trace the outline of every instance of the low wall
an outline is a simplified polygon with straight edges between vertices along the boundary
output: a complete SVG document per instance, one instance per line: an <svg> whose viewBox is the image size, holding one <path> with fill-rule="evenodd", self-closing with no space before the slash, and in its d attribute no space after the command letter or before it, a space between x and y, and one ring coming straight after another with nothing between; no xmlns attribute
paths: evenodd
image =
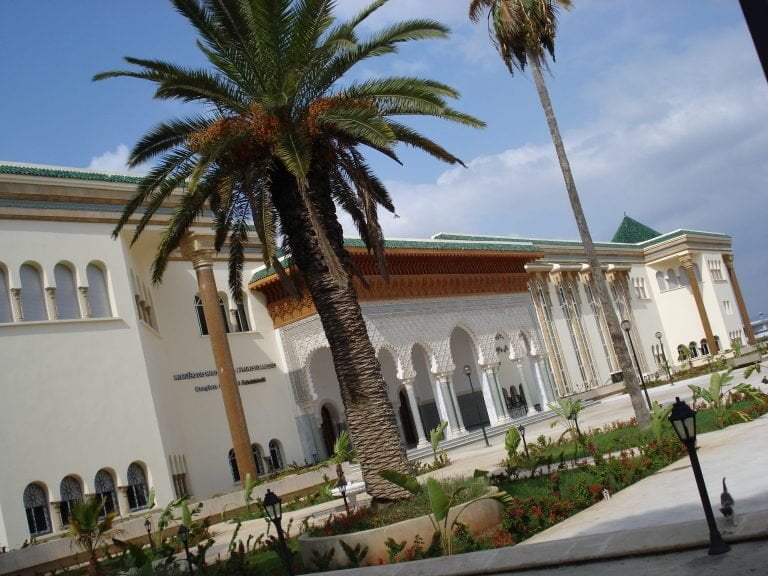
<svg viewBox="0 0 768 576"><path fill-rule="evenodd" d="M326 556L330 550L335 549L329 567L333 569L343 568L349 565L347 557L340 545L340 540L353 548L360 544L361 548L368 547L368 552L363 561L363 565L375 565L387 560L387 548L385 543L390 537L399 543L405 541L407 547L412 547L416 535L421 538L426 548L430 543L435 532L432 522L428 516L421 517L374 529L342 535L311 537L305 534L299 537L299 547L304 567L315 567L314 559L315 555ZM503 505L496 500L489 498L483 498L451 508L448 519L449 527L460 512L459 521L475 534L497 526L501 523L503 515Z"/></svg>

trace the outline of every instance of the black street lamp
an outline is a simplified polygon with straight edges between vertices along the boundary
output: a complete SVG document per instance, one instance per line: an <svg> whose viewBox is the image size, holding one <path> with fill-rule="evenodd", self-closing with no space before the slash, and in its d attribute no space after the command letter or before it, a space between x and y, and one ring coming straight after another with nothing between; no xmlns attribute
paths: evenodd
<svg viewBox="0 0 768 576"><path fill-rule="evenodd" d="M181 541L183 545L185 551L185 555L188 567L188 570L191 575L192 571L192 563L189 551L189 530L186 525L181 524L178 529L178 537Z"/></svg>
<svg viewBox="0 0 768 576"><path fill-rule="evenodd" d="M729 551L730 547L723 539L717 527L696 450L696 411L677 397L669 416L669 420L678 437L685 446L689 456L709 529L710 540L709 555L716 555L723 554Z"/></svg>
<svg viewBox="0 0 768 576"><path fill-rule="evenodd" d="M526 456L527 460L528 459L530 458L526 440L525 435L525 428L522 424L517 427L517 429L522 439L524 445L524 449Z"/></svg>
<svg viewBox="0 0 768 576"><path fill-rule="evenodd" d="M154 544L151 533L152 531L152 524L151 519L147 516L144 523L144 527L147 533L148 539L149 544L152 552L156 551L155 550Z"/></svg>
<svg viewBox="0 0 768 576"><path fill-rule="evenodd" d="M290 555L289 551L287 547L281 523L282 519L282 501L276 494L268 488L263 500L263 505L269 518L275 525L278 537L280 552L286 571L289 576L294 576Z"/></svg>
<svg viewBox="0 0 768 576"><path fill-rule="evenodd" d="M655 333L655 337L658 339L663 363L669 379L670 385L673 385L674 383L670 367L666 358L664 347L662 341L662 334L659 330Z"/></svg>
<svg viewBox="0 0 768 576"><path fill-rule="evenodd" d="M468 379L477 417L481 424L482 432L485 442L486 446L490 446L485 427L484 421L481 417L480 410L477 401L476 401L474 389L471 377L471 369L469 365L464 365L464 372Z"/></svg>
<svg viewBox="0 0 768 576"><path fill-rule="evenodd" d="M347 484L341 463L338 463L336 467L337 479L337 487L342 496L345 509L348 516L350 512L349 507L346 495L347 488Z"/></svg>
<svg viewBox="0 0 768 576"><path fill-rule="evenodd" d="M633 342L630 333L631 325L630 321L625 319L620 323L621 327L625 332L630 345L630 347L641 383L642 388L644 392L648 408L648 409L652 411L652 405L647 390L642 371L640 367Z"/></svg>

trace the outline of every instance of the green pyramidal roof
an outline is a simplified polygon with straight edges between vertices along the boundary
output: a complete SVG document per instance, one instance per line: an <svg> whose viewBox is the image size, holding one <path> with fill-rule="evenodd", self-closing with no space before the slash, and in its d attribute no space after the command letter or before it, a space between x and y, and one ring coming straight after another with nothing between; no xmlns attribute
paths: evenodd
<svg viewBox="0 0 768 576"><path fill-rule="evenodd" d="M661 235L661 233L625 215L620 225L612 238L611 242L634 244L644 242Z"/></svg>

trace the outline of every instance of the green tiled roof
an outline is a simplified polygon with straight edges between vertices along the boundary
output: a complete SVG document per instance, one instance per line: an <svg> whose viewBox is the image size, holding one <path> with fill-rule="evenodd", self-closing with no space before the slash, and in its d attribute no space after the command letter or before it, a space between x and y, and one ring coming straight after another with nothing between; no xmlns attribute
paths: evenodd
<svg viewBox="0 0 768 576"><path fill-rule="evenodd" d="M623 219L612 239L612 242L635 244L655 238L661 235L659 232L633 219L625 214Z"/></svg>
<svg viewBox="0 0 768 576"><path fill-rule="evenodd" d="M579 241L530 238L474 235L451 233L439 233L432 236L433 239L448 240L479 241L506 243L529 243L536 247L541 246L580 246L583 244ZM595 246L611 247L615 247L615 243L605 243L595 242Z"/></svg>
<svg viewBox="0 0 768 576"><path fill-rule="evenodd" d="M538 250L532 243L524 241L515 242L511 241L496 242L489 240L476 241L464 238L459 240L423 239L385 239L385 249L413 249L447 251L487 251L510 252L532 252ZM269 277L275 273L273 268L265 266L256 270L251 278L251 283ZM344 243L346 248L365 248L364 242L358 238L345 238ZM290 257L283 260L283 265L288 268L294 263Z"/></svg>
<svg viewBox="0 0 768 576"><path fill-rule="evenodd" d="M63 210L84 211L121 213L126 207L120 204L92 203L68 202L45 201L39 200L23 200L0 198L0 207L21 208L52 210ZM159 214L172 214L174 209L160 206L155 212ZM140 214L143 213L143 206L136 211ZM209 217L212 216L207 212L204 214Z"/></svg>
<svg viewBox="0 0 768 576"><path fill-rule="evenodd" d="M0 174L8 174L80 180L96 181L118 183L137 184L141 181L141 177L117 174L112 174L82 170L62 168L55 168L14 164L4 164L0 163Z"/></svg>

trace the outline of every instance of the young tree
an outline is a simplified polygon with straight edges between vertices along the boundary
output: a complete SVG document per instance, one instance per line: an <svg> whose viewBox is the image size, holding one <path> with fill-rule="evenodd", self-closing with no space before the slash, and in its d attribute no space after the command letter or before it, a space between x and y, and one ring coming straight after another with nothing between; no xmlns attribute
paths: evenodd
<svg viewBox="0 0 768 576"><path fill-rule="evenodd" d="M106 542L108 537L115 533L113 526L114 512L104 514L104 502L98 496L90 496L86 500L75 502L69 521L69 534L73 539L88 555L88 576L100 576L101 570L98 561L98 551Z"/></svg>
<svg viewBox="0 0 768 576"><path fill-rule="evenodd" d="M547 67L547 53L554 59L554 52L557 23L557 7L571 8L571 0L471 0L469 14L470 20L477 22L484 11L488 11L489 30L491 38L511 74L518 68L521 72L529 64L557 154L568 196L591 271L599 300L617 359L624 375L624 379L638 423L641 427L650 426L650 418L608 288L582 207L542 71Z"/></svg>
<svg viewBox="0 0 768 576"><path fill-rule="evenodd" d="M159 60L125 58L136 69L102 73L95 80L119 76L139 78L157 84L156 97L204 104L208 113L165 122L153 128L133 147L128 164L136 166L160 157L138 188L114 231L119 232L140 208L144 208L133 238L137 238L164 200L184 184L180 201L159 245L153 267L153 280L160 282L168 260L200 212L208 205L215 216L216 250L229 243L230 287L234 298L240 298L245 244L254 228L261 242L265 261L288 281L277 251L279 238L299 273L298 289L309 290L329 342L349 427L371 495L380 499L403 498L408 493L379 478L377 470L385 468L406 472L409 468L381 371L368 335L353 283L353 261L345 249L337 208L349 213L367 247L374 254L385 279L386 267L378 207L395 212L388 192L366 162L363 150L375 150L398 162L395 146L402 143L420 149L449 164L461 163L457 157L396 118L403 116L429 116L475 127L483 126L479 120L450 108L446 99L459 97L454 88L418 77L381 77L359 81L352 80L349 73L356 65L370 58L395 53L400 42L447 37L447 28L432 20L410 20L393 24L362 40L357 33L359 25L388 1L376 0L348 22L335 19L333 0L170 0L199 33L198 45L210 64L206 69L190 69Z"/></svg>

